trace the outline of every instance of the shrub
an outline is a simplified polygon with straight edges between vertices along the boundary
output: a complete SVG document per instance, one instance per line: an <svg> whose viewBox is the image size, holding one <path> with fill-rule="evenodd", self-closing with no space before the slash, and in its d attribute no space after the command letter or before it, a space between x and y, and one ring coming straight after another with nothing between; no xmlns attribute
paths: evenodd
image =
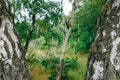
<svg viewBox="0 0 120 80"><path fill-rule="evenodd" d="M51 72L51 77L50 75L48 79L51 80L56 80L56 75L58 70L56 69L58 69L58 65L60 61L60 58L58 57L49 57L51 58L46 58L42 60L41 59L41 64L47 69L49 70L50 68ZM77 58L73 59L75 58L65 58L64 61L64 65L62 73L62 80L74 80L71 76L69 79L68 74L68 73L70 70L74 70L73 71L78 69L79 67L79 63L77 62Z"/></svg>

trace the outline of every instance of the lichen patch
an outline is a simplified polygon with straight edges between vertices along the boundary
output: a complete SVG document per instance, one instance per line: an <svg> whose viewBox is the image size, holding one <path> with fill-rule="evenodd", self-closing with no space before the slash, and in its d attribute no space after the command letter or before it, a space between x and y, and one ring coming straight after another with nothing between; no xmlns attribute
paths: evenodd
<svg viewBox="0 0 120 80"><path fill-rule="evenodd" d="M107 51L105 47L104 45L102 51L105 52Z"/></svg>
<svg viewBox="0 0 120 80"><path fill-rule="evenodd" d="M116 35L116 32L114 31L112 31L111 33L111 37L113 40Z"/></svg>
<svg viewBox="0 0 120 80"><path fill-rule="evenodd" d="M120 54L120 53L117 52L117 46L120 45L120 37L117 37L112 43L113 46L111 51L110 60L112 64L113 66L114 64L115 70L120 70L120 66L119 62L115 63L115 59L117 61L119 61L119 59L117 55Z"/></svg>
<svg viewBox="0 0 120 80"><path fill-rule="evenodd" d="M102 32L104 38L106 35L106 34L105 30Z"/></svg>
<svg viewBox="0 0 120 80"><path fill-rule="evenodd" d="M120 24L117 24L117 28L119 28L120 26Z"/></svg>
<svg viewBox="0 0 120 80"><path fill-rule="evenodd" d="M103 77L103 73L104 69L103 66L103 62L101 61L97 61L93 63L93 67L95 71L94 70L93 80L102 79Z"/></svg>
<svg viewBox="0 0 120 80"><path fill-rule="evenodd" d="M0 46L4 46L4 41L0 41Z"/></svg>
<svg viewBox="0 0 120 80"><path fill-rule="evenodd" d="M115 65L115 70L120 71L120 65Z"/></svg>
<svg viewBox="0 0 120 80"><path fill-rule="evenodd" d="M115 0L113 6L112 4L112 9L115 7L119 8L118 7L120 6L120 0Z"/></svg>

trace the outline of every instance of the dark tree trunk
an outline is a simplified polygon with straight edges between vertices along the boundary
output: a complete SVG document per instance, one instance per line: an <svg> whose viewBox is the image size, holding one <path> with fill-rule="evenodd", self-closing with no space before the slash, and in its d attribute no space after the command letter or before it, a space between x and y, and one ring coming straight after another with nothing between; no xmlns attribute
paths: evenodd
<svg viewBox="0 0 120 80"><path fill-rule="evenodd" d="M29 31L26 41L24 48L25 48L25 55L26 55L30 42L31 38L32 40L33 33L35 26L35 14L33 14L32 19L32 24Z"/></svg>
<svg viewBox="0 0 120 80"><path fill-rule="evenodd" d="M103 21L101 22L103 22L100 26L98 30L96 39L92 47L90 56L88 60L88 66L87 71L86 80L120 80L120 0L111 0L111 6L109 7L107 12L105 16Z"/></svg>
<svg viewBox="0 0 120 80"><path fill-rule="evenodd" d="M28 71L25 64L25 58L23 56L25 51L24 50L22 46L21 45L20 40L15 29L14 24L13 18L12 18L9 4L8 4L7 0L0 0L0 80L31 80L29 75L28 72Z"/></svg>

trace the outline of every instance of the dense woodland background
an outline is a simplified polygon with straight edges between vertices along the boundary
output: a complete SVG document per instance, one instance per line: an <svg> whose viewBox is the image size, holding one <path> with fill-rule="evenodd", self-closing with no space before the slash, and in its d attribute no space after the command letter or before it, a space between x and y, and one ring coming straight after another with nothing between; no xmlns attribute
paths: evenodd
<svg viewBox="0 0 120 80"><path fill-rule="evenodd" d="M84 80L86 72L87 58L89 54L93 41L95 40L96 32L100 23L102 23L102 20L107 9L109 5L109 3L106 4L106 0L76 0L72 1L72 0L69 1L72 5L73 8L69 15L64 15L63 10L64 3L60 2L58 2L50 0L47 1L43 0L9 0L15 22L16 23L14 23L20 36L22 44L25 48L27 65L29 69L30 74L33 80L56 80L56 75L57 75L60 62L60 57L62 52L61 48L63 47L69 28L71 28L70 34L67 41L66 47L64 47L65 51L64 56L65 54L64 60L64 64L62 64L63 69L62 70L62 76L61 80Z"/></svg>

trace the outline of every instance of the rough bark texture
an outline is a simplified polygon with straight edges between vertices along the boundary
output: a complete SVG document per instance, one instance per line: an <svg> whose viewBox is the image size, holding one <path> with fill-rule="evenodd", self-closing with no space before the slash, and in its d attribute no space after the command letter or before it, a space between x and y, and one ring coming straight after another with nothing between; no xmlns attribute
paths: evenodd
<svg viewBox="0 0 120 80"><path fill-rule="evenodd" d="M0 0L0 80L30 80L30 78L28 72L28 71L25 64L25 60L23 56L24 52L24 49L22 47L16 31L14 26L14 22L12 16L11 17L10 7L7 1L8 0Z"/></svg>
<svg viewBox="0 0 120 80"><path fill-rule="evenodd" d="M111 4L112 3L107 12L103 22L100 26L98 30L96 39L92 47L90 56L88 60L88 66L87 71L86 80L120 80L120 0L111 0Z"/></svg>

